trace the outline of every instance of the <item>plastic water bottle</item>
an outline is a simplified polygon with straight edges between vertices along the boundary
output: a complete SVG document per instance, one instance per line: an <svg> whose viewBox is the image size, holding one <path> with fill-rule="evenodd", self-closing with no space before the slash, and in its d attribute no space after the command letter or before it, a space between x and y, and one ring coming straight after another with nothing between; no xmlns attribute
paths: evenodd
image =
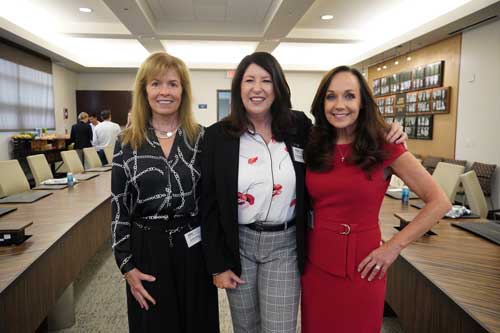
<svg viewBox="0 0 500 333"><path fill-rule="evenodd" d="M73 187L74 183L74 177L72 173L70 172L68 172L67 175L67 183L68 187Z"/></svg>
<svg viewBox="0 0 500 333"><path fill-rule="evenodd" d="M410 191L408 187L406 186L405 185L402 189L402 194L401 199L402 205L403 207L407 207L409 203L409 199Z"/></svg>

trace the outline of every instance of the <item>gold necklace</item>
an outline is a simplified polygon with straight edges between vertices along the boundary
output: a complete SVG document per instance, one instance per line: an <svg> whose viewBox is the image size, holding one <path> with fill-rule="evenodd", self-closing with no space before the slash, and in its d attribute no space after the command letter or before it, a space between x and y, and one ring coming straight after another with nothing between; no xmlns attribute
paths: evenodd
<svg viewBox="0 0 500 333"><path fill-rule="evenodd" d="M337 144L337 146L336 144L339 154L340 152L341 158L341 163L343 164L345 159L345 155L343 154L346 153L347 155L347 152L348 146L346 145L347 148L346 149L344 152L344 153L342 151L340 147L341 146Z"/></svg>

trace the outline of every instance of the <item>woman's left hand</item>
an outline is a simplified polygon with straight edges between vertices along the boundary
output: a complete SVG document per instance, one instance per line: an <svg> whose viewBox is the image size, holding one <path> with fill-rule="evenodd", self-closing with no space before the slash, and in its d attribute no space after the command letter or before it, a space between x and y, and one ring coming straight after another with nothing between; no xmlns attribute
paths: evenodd
<svg viewBox="0 0 500 333"><path fill-rule="evenodd" d="M398 246L393 245L389 243L384 243L378 248L372 251L359 265L357 271L361 272L361 276L364 280L364 278L368 277L368 281L372 281L374 279L378 276L378 279L382 279L385 275L387 271L391 264L395 261L402 249Z"/></svg>
<svg viewBox="0 0 500 333"><path fill-rule="evenodd" d="M403 131L403 128L400 123L394 122L390 124L390 129L386 136L386 141L390 143L395 143L397 144L404 143L406 147L406 142L408 138L407 134Z"/></svg>

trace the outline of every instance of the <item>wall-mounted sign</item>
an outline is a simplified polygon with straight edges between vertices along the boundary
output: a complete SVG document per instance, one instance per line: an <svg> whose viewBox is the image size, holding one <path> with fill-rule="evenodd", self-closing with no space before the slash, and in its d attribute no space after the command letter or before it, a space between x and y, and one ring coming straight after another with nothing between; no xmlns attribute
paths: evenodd
<svg viewBox="0 0 500 333"><path fill-rule="evenodd" d="M198 109L207 109L207 104L198 104Z"/></svg>
<svg viewBox="0 0 500 333"><path fill-rule="evenodd" d="M226 72L226 78L231 79L233 78L235 74L235 70L229 70L227 71Z"/></svg>

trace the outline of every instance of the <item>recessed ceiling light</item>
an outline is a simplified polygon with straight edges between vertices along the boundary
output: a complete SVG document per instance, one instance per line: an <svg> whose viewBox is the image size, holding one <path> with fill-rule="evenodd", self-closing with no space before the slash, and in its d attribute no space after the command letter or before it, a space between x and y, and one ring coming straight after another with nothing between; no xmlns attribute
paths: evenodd
<svg viewBox="0 0 500 333"><path fill-rule="evenodd" d="M411 59L411 56L408 56L406 60L409 61L411 61L412 57Z"/></svg>
<svg viewBox="0 0 500 333"><path fill-rule="evenodd" d="M393 63L396 65L400 64L399 63L399 61L397 60Z"/></svg>
<svg viewBox="0 0 500 333"><path fill-rule="evenodd" d="M379 67L378 66L377 71L381 71L381 67Z"/></svg>
<svg viewBox="0 0 500 333"><path fill-rule="evenodd" d="M91 13L93 10L91 8L85 7L80 7L79 10L80 12L87 13Z"/></svg>
<svg viewBox="0 0 500 333"><path fill-rule="evenodd" d="M333 15L327 14L326 15L322 15L321 18L323 20L331 20L333 19Z"/></svg>
<svg viewBox="0 0 500 333"><path fill-rule="evenodd" d="M385 65L383 65L383 69L387 69L387 66Z"/></svg>

